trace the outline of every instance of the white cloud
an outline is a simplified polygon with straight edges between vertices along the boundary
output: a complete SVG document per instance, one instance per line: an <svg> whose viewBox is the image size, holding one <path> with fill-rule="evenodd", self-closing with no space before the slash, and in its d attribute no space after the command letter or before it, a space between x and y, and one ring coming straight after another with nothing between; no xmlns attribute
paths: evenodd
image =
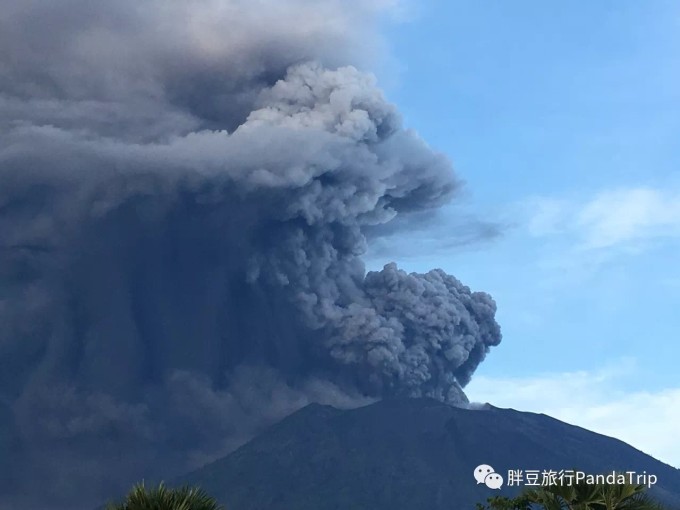
<svg viewBox="0 0 680 510"><path fill-rule="evenodd" d="M586 242L590 247L599 248L655 237L680 236L680 192L667 192L651 188L634 188L632 189L620 189L601 193L583 207L577 219L578 226L586 231Z"/></svg>
<svg viewBox="0 0 680 510"><path fill-rule="evenodd" d="M648 187L611 189L600 192L586 199L567 199L543 197L533 198L527 201L524 206L528 213L527 227L530 234L535 237L543 237L555 235L573 235L577 241L577 249L619 248L634 249L637 243L665 237L680 237L680 190L664 190Z"/></svg>
<svg viewBox="0 0 680 510"><path fill-rule="evenodd" d="M475 377L465 391L472 402L488 402L498 407L508 407L523 411L543 413L563 421L603 434L617 438L660 460L676 467L680 466L680 438L677 433L680 422L680 387L662 389L655 391L637 391L627 392L620 389L622 380L633 375L633 364L628 360L623 360L616 365L596 372L582 371L542 374L526 377L493 378L480 376Z"/></svg>
<svg viewBox="0 0 680 510"><path fill-rule="evenodd" d="M548 197L531 197L517 205L514 214L523 218L524 232L529 242L533 242L534 266L540 276L540 284L548 288L591 285L594 277L605 278L606 285L612 285L611 278L616 277L620 283L617 292L625 288L640 268L634 269L628 264L645 260L650 271L655 267L652 258L666 250L680 245L680 186L666 188L632 187L603 190L586 196ZM667 267L664 279L671 281L680 277L675 268Z"/></svg>

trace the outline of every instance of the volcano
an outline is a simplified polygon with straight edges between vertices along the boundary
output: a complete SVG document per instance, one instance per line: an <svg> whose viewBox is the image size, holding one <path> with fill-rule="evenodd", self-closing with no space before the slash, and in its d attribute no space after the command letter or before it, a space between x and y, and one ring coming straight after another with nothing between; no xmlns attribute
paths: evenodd
<svg viewBox="0 0 680 510"><path fill-rule="evenodd" d="M476 409L450 406L428 398L387 400L352 410L341 410L328 406L312 404L286 418L229 455L176 480L172 484L198 484L231 510L326 510L473 509L476 503L495 495L511 496L523 489L523 485L507 486L508 470L579 470L591 474L625 471L657 475L657 482L649 492L671 508L680 508L680 470L665 464L621 441L565 423L545 415L498 408L488 405ZM488 464L505 478L506 482L498 492L475 482L473 471L480 464Z"/></svg>

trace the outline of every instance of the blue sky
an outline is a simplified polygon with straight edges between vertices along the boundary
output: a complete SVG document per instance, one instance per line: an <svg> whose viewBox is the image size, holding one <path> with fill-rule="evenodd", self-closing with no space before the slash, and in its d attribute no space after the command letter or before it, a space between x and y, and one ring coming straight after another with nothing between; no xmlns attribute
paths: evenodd
<svg viewBox="0 0 680 510"><path fill-rule="evenodd" d="M449 156L466 186L460 198L426 226L370 247L369 269L379 268L387 259L397 261L404 270L421 272L439 266L473 288L490 292L497 302L504 339L481 366L467 390L469 397L502 406L543 412L618 437L676 466L680 466L680 442L674 433L680 420L680 270L678 266L680 243L680 9L676 2L616 0L572 3L489 0L481 2L429 1L407 10L406 19L387 28L390 62L377 74L389 98L400 107L406 124L418 131L426 141ZM473 219L503 225L501 236L457 247L461 224Z"/></svg>

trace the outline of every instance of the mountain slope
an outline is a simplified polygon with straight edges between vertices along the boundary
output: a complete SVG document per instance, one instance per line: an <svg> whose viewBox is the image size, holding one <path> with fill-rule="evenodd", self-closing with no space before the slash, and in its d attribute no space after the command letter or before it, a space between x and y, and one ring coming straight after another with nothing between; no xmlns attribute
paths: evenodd
<svg viewBox="0 0 680 510"><path fill-rule="evenodd" d="M518 489L505 486L498 492L474 483L473 470L478 464L489 464L505 477L509 469L579 469L592 474L615 470L646 472L658 476L658 482L653 491L658 498L675 508L680 508L680 471L660 462L620 441L569 425L544 415L502 409L470 410L451 407L429 399L383 401L360 409L342 411L327 406L311 405L290 416L228 456L183 477L175 482L198 484L215 496L231 510L318 510L468 509L492 495L514 493Z"/></svg>

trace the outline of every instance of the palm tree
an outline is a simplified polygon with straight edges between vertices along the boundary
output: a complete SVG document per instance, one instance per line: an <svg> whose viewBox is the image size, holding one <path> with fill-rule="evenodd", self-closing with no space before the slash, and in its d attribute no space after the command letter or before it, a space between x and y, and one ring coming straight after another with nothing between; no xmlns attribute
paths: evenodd
<svg viewBox="0 0 680 510"><path fill-rule="evenodd" d="M661 506L648 496L645 485L613 483L615 484L602 483L594 484L580 483L569 486L555 485L548 486L537 492L534 499L529 493L529 498L536 502L540 502L542 497L547 501L559 502L562 506L545 506L546 510L558 509L579 510L662 510Z"/></svg>
<svg viewBox="0 0 680 510"><path fill-rule="evenodd" d="M512 499L501 497L489 498L488 506L478 505L478 510L527 510L531 509L552 510L664 510L664 507L650 498L644 485L626 484L594 484L579 483L570 485L555 484L531 490L526 490L519 496Z"/></svg>
<svg viewBox="0 0 680 510"><path fill-rule="evenodd" d="M527 498L533 503L539 504L546 510L601 510L600 504L603 502L601 491L602 487L598 485L582 483L568 485L558 484L548 485L539 489L529 490L526 493Z"/></svg>
<svg viewBox="0 0 680 510"><path fill-rule="evenodd" d="M601 506L602 510L663 510L663 507L650 498L645 489L645 485L625 484L606 484L601 488L602 502Z"/></svg>
<svg viewBox="0 0 680 510"><path fill-rule="evenodd" d="M157 487L148 489L143 482L132 488L125 498L123 502L109 505L106 510L223 510L216 500L206 494L203 490L186 486L174 489L168 488L162 483Z"/></svg>

